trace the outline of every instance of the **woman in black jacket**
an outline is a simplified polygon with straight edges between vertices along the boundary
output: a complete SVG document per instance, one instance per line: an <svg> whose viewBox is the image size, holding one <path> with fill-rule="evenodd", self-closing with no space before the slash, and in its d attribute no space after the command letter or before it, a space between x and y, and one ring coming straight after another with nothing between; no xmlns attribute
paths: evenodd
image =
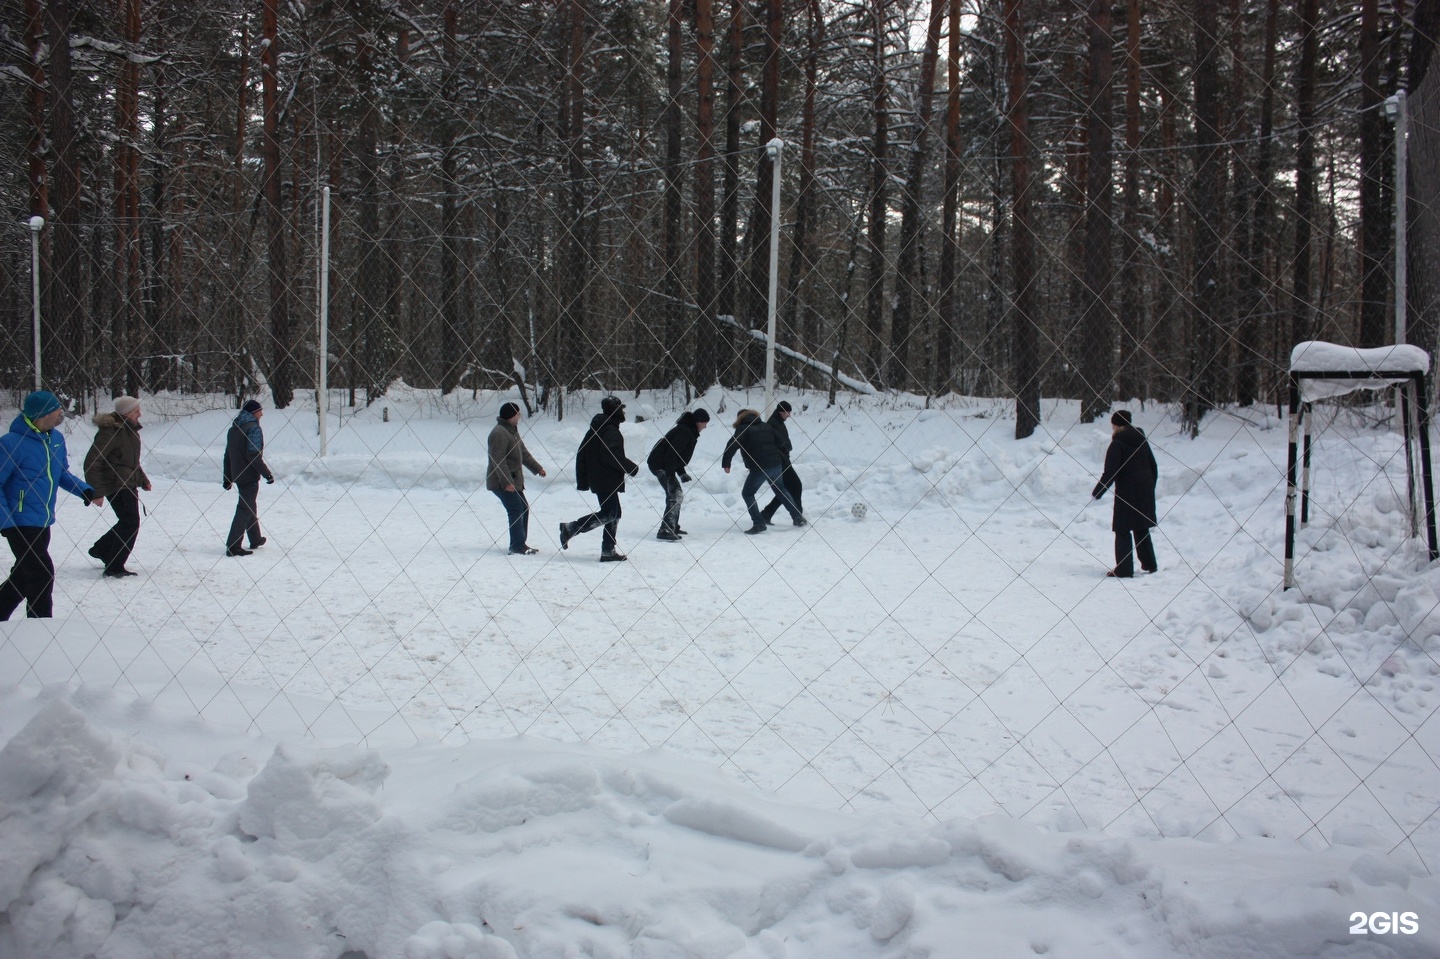
<svg viewBox="0 0 1440 959"><path fill-rule="evenodd" d="M577 489L594 492L600 505L597 511L570 523L561 523L559 529L561 549L568 549L568 542L575 536L603 525L601 562L625 561L628 557L616 550L616 537L621 511L619 495L625 488L625 476L635 476L640 468L626 457L620 425L625 420L624 405L617 397L609 396L602 400L600 413L594 417L578 451L576 462Z"/></svg>
<svg viewBox="0 0 1440 959"><path fill-rule="evenodd" d="M1142 570L1152 573L1159 569L1149 530L1157 525L1155 495L1158 473L1156 461L1144 433L1132 425L1130 411L1118 410L1112 416L1112 441L1106 453L1103 475L1091 494L1097 501L1112 484L1115 488L1114 508L1112 526L1115 536L1115 566L1107 575L1112 577L1127 578L1134 576L1133 556L1138 553Z"/></svg>
<svg viewBox="0 0 1440 959"><path fill-rule="evenodd" d="M700 434L708 425L710 417L706 409L682 412L674 426L654 446L647 459L647 466L660 482L666 496L665 507L657 539L676 542L686 532L679 527L679 515L684 496L682 484L691 480L687 470Z"/></svg>

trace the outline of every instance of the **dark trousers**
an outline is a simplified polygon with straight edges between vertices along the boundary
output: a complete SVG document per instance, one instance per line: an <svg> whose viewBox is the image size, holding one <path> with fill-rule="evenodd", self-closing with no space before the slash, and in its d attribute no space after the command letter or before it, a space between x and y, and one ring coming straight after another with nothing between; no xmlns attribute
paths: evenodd
<svg viewBox="0 0 1440 959"><path fill-rule="evenodd" d="M123 569L135 545L140 525L140 504L137 491L130 489L119 489L107 498L117 518L117 523L92 546L90 553L103 561L107 570Z"/></svg>
<svg viewBox="0 0 1440 959"><path fill-rule="evenodd" d="M775 494L776 499L786 508L793 520L798 521L803 517L787 490L781 483L783 467L778 467L768 470L750 470L742 487L742 499L747 507L753 526L763 526L766 522L756 502L756 493L762 485L768 484Z"/></svg>
<svg viewBox="0 0 1440 959"><path fill-rule="evenodd" d="M226 542L227 548L241 548L243 538L248 536L249 543L253 548L262 537L258 517L258 483L237 486L238 499L235 513Z"/></svg>
<svg viewBox="0 0 1440 959"><path fill-rule="evenodd" d="M662 532L676 533L679 528L679 517L684 498L684 490L678 473L657 469L654 473L660 482L666 498L660 527Z"/></svg>
<svg viewBox="0 0 1440 959"><path fill-rule="evenodd" d="M791 465L787 464L783 468L780 479L780 484L788 495L797 511L803 511L802 501L803 485L798 475ZM761 512L762 518L768 523L782 505L781 496L777 494Z"/></svg>
<svg viewBox="0 0 1440 959"><path fill-rule="evenodd" d="M26 604L27 618L50 618L53 611L54 566L48 551L51 532L50 527L13 527L2 531L15 557L15 562L8 577L0 586L0 621L7 620L23 600Z"/></svg>
<svg viewBox="0 0 1440 959"><path fill-rule="evenodd" d="M619 491L605 493L596 493L599 506L597 511L575 521L571 524L572 536L587 532L603 525L602 553L613 553L616 549L618 522L622 515Z"/></svg>
<svg viewBox="0 0 1440 959"><path fill-rule="evenodd" d="M1142 569L1152 572L1159 568L1150 533L1149 527L1135 530L1115 530L1115 574L1119 577L1130 577L1134 575L1133 557L1138 554Z"/></svg>
<svg viewBox="0 0 1440 959"><path fill-rule="evenodd" d="M517 490L498 490L492 491L499 498L507 512L509 535L509 552L523 552L527 546L529 513L528 502L523 491Z"/></svg>

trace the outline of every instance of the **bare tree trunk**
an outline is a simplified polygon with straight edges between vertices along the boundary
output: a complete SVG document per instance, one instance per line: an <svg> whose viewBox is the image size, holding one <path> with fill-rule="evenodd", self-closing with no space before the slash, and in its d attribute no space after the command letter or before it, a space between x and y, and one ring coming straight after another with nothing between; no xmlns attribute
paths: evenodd
<svg viewBox="0 0 1440 959"><path fill-rule="evenodd" d="M1359 113L1360 139L1360 267L1361 271L1359 345L1363 348L1378 347L1386 342L1385 310L1390 280L1386 266L1391 210L1384 201L1382 188L1386 154L1386 122L1381 113L1379 21L1377 0L1361 0L1360 61L1361 100Z"/></svg>
<svg viewBox="0 0 1440 959"><path fill-rule="evenodd" d="M870 156L871 181L870 186L868 230L868 263L865 318L866 347L864 372L868 378L883 384L884 316L884 294L886 273L885 236L888 213L888 82L886 70L886 1L872 0L873 54L871 69L871 98L873 129Z"/></svg>
<svg viewBox="0 0 1440 959"><path fill-rule="evenodd" d="M585 288L588 281L588 251L583 235L586 210L584 139L585 91L582 72L586 44L585 40L586 0L569 0L569 42L565 105L566 112L567 174L570 184L569 198L570 204L563 265L566 272L556 362L560 385L571 390L579 388L586 370L586 358L592 351L583 349L585 306Z"/></svg>
<svg viewBox="0 0 1440 959"><path fill-rule="evenodd" d="M1311 286L1313 221L1316 203L1315 176L1315 94L1318 51L1316 0L1300 0L1300 36L1301 56L1297 78L1297 108L1298 134L1296 152L1295 246L1292 266L1291 345L1310 339L1314 334L1314 315Z"/></svg>
<svg viewBox="0 0 1440 959"><path fill-rule="evenodd" d="M47 80L43 62L45 54L45 23L39 0L25 0L25 13L26 19L25 40L28 53L27 72L30 82L28 102L30 133L27 150L30 215L48 216L48 172L45 158L46 140L45 124Z"/></svg>
<svg viewBox="0 0 1440 959"><path fill-rule="evenodd" d="M1112 104L1113 54L1111 0L1090 0L1088 16L1089 30L1089 101L1087 111L1087 148L1085 226L1083 335L1084 389L1081 422L1091 423L1108 411L1113 396L1115 320L1111 299L1114 266L1112 256Z"/></svg>
<svg viewBox="0 0 1440 959"><path fill-rule="evenodd" d="M440 248L440 277L442 366L439 387L443 396L457 389L468 359L467 338L461 336L459 256L459 189L457 179L457 158L452 116L465 109L457 95L457 74L459 70L457 35L457 0L445 0L442 15L442 51L444 56L441 96L445 113L441 121L442 234Z"/></svg>
<svg viewBox="0 0 1440 959"><path fill-rule="evenodd" d="M71 396L80 396L91 384L83 365L84 346L94 339L84 326L82 251L80 232L81 163L72 93L73 78L69 40L73 17L70 0L49 0L47 5L51 79L50 142L54 159L52 189L51 267L49 273L48 322L42 329L44 363L50 387Z"/></svg>
<svg viewBox="0 0 1440 959"><path fill-rule="evenodd" d="M1221 251L1217 225L1224 187L1224 170L1219 131L1218 26L1217 0L1195 0L1195 65L1193 74L1195 114L1196 174L1189 196L1195 228L1192 329L1189 382L1183 416L1185 424L1192 436L1198 435L1200 421L1216 404L1216 328L1221 326L1218 263Z"/></svg>
<svg viewBox="0 0 1440 959"><path fill-rule="evenodd" d="M285 252L285 225L281 193L282 179L280 149L278 137L278 31L277 0L264 0L262 10L262 27L265 44L262 60L264 189L267 233L270 329L273 349L270 380L273 402L278 409L286 408L293 399L291 341L288 312L288 271Z"/></svg>
<svg viewBox="0 0 1440 959"><path fill-rule="evenodd" d="M1148 396L1148 383L1144 371L1143 331L1145 327L1139 240L1140 220L1140 198L1139 183L1141 138L1140 133L1141 17L1139 0L1127 0L1126 67L1126 149L1121 241L1121 342L1118 372L1118 392L1122 400Z"/></svg>
<svg viewBox="0 0 1440 959"><path fill-rule="evenodd" d="M1411 119L1408 164L1408 195L1405 199L1408 230L1407 261L1409 323L1406 340L1433 352L1440 340L1436 317L1440 315L1440 174L1440 75L1436 55L1440 39L1440 0L1420 0L1415 9L1413 38L1409 55L1408 96Z"/></svg>
<svg viewBox="0 0 1440 959"><path fill-rule="evenodd" d="M1252 405L1260 396L1259 368L1264 355L1261 318L1273 315L1274 299L1269 295L1265 267L1269 257L1271 190L1270 175L1273 153L1274 93L1279 0L1267 0L1262 73L1261 78L1262 88L1258 138L1256 143L1249 201L1245 206L1244 228L1246 232L1245 256L1240 267L1242 272L1239 338L1239 361L1237 366L1236 399L1241 406Z"/></svg>
<svg viewBox="0 0 1440 959"><path fill-rule="evenodd" d="M114 284L118 299L112 319L112 338L118 363L112 377L111 394L117 396L122 393L139 395L140 377L136 353L140 311L139 164L139 68L136 55L141 31L140 0L123 0L123 36L128 54L121 65L116 88L116 143L113 151L114 179L115 251Z"/></svg>
<svg viewBox="0 0 1440 959"><path fill-rule="evenodd" d="M920 262L923 250L921 205L929 128L933 114L933 100L940 34L948 0L931 0L925 43L923 47L916 116L902 206L901 236L886 383L898 389L920 380L910 370L909 350L915 319L917 300L923 309L926 303L920 276Z"/></svg>
<svg viewBox="0 0 1440 959"><path fill-rule="evenodd" d="M721 218L720 295L719 313L734 318L738 311L740 263L737 236L739 217L739 167L740 133L743 106L744 0L731 0L731 14L727 42L726 117L726 140L723 167ZM724 341L728 345L720 364L730 383L738 382L736 339L727 329Z"/></svg>
<svg viewBox="0 0 1440 959"><path fill-rule="evenodd" d="M1033 434L1040 423L1040 371L1037 352L1038 338L1035 320L1035 294L1036 270L1032 212L1033 183L1028 115L1028 77L1025 27L1021 14L1022 0L1003 0L1008 81L1007 113L1011 134L1012 197L1012 269L1014 285L1014 299L1011 311L1016 418L1015 437L1022 440Z"/></svg>
<svg viewBox="0 0 1440 959"><path fill-rule="evenodd" d="M810 18L804 72L799 169L795 203L795 225L792 236L791 263L788 273L786 303L781 324L781 338L788 343L799 339L798 349L807 355L815 356L819 348L819 310L815 301L812 280L817 258L814 233L816 192L815 164L816 104L820 50L824 39L824 19L819 0L805 0ZM806 381L813 380L814 368L806 366L800 371Z"/></svg>
<svg viewBox="0 0 1440 959"><path fill-rule="evenodd" d="M695 0L695 28L697 44L697 129L698 145L695 178L696 212L696 301L699 311L696 321L694 362L692 380L698 389L705 390L716 382L720 332L715 317L717 307L715 281L714 109L714 25L712 0Z"/></svg>
<svg viewBox="0 0 1440 959"><path fill-rule="evenodd" d="M751 215L747 231L748 283L745 290L743 324L749 329L766 329L769 267L772 216L779 214L771 209L771 188L774 166L768 151L762 148L757 158L756 181ZM762 147L777 136L779 101L781 38L783 26L783 0L766 0L765 54L762 75L760 139ZM744 341L745 383L759 382L765 367L763 344L755 338L747 336Z"/></svg>
<svg viewBox="0 0 1440 959"><path fill-rule="evenodd" d="M681 130L681 83L683 52L682 33L684 7L683 0L669 0L667 39L667 98L664 123L666 134L663 241L664 272L662 284L664 299L664 322L658 350L660 379L656 386L669 385L681 371L683 364L680 358L683 319L682 302L684 287L681 262L681 248L683 236Z"/></svg>
<svg viewBox="0 0 1440 959"><path fill-rule="evenodd" d="M932 390L938 397L954 389L954 344L957 315L957 267L961 245L959 212L961 156L960 121L961 108L960 73L961 0L948 0L947 86L945 136L945 157L942 222L942 245L939 269L940 304L935 333L935 360Z"/></svg>

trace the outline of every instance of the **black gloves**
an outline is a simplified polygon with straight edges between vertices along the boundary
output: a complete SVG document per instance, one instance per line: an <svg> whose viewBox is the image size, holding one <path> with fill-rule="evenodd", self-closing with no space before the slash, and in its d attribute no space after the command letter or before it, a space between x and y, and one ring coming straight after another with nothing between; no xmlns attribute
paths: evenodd
<svg viewBox="0 0 1440 959"><path fill-rule="evenodd" d="M87 506L92 504L98 497L95 491L91 488L87 488L81 492L84 502Z"/></svg>
<svg viewBox="0 0 1440 959"><path fill-rule="evenodd" d="M275 481L273 474L267 474L265 478L268 485L273 485Z"/></svg>
<svg viewBox="0 0 1440 959"><path fill-rule="evenodd" d="M687 483L692 481L692 477L685 471L681 471L679 475L679 479L683 482Z"/></svg>
<svg viewBox="0 0 1440 959"><path fill-rule="evenodd" d="M228 479L222 481L223 489L227 491L231 490L234 484Z"/></svg>

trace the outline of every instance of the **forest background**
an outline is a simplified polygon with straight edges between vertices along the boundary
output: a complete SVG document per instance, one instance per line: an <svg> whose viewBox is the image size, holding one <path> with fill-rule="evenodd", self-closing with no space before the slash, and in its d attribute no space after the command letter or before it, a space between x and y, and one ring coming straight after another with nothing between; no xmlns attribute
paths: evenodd
<svg viewBox="0 0 1440 959"><path fill-rule="evenodd" d="M328 379L353 405L371 402L397 381L444 392L518 386L527 404L564 417L569 391L748 385L761 377L770 254L770 140L783 139L778 306L781 381L801 387L1014 397L1017 437L1034 431L1041 396L1080 399L1087 423L1121 399L1179 403L1191 432L1214 407L1281 401L1290 346L1313 337L1367 348L1394 342L1396 167L1387 97L1405 90L1409 115L1407 340L1433 349L1440 306L1440 94L1432 63L1440 0L1120 0L6 0L0 28L0 204L0 383L19 390L32 381L30 217L38 215L44 381L82 409L118 393L270 394L282 409L318 382L322 195L331 191Z"/></svg>

